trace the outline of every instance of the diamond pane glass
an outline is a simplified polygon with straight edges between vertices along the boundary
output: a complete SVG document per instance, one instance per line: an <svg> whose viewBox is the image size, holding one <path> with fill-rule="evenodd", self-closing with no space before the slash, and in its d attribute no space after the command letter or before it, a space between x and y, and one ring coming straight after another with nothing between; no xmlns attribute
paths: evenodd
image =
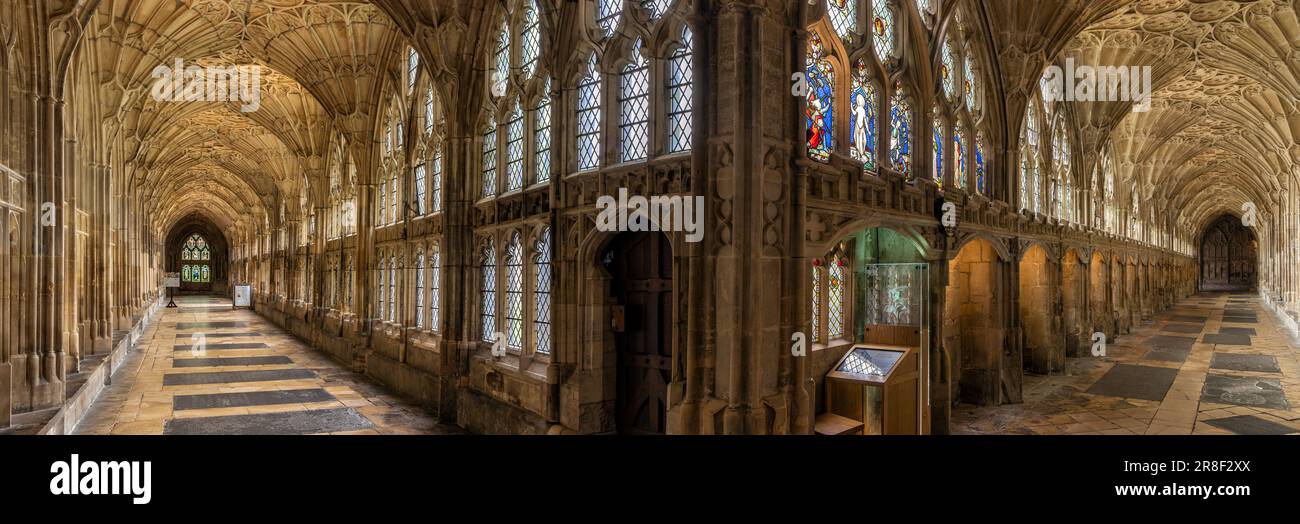
<svg viewBox="0 0 1300 524"><path fill-rule="evenodd" d="M430 317L430 329L437 331L439 329L440 315L440 251L435 247L430 257L428 269L429 274L428 281L429 290L428 293Z"/></svg>
<svg viewBox="0 0 1300 524"><path fill-rule="evenodd" d="M421 163L415 167L414 175L415 195L417 214L422 215L426 214L427 210L426 198L427 194L427 169L426 164Z"/></svg>
<svg viewBox="0 0 1300 524"><path fill-rule="evenodd" d="M577 166L579 170L593 169L599 167L600 161L600 139L601 99L599 74L596 69L596 58L594 54L590 57L587 67L587 76L578 84L577 116Z"/></svg>
<svg viewBox="0 0 1300 524"><path fill-rule="evenodd" d="M642 5L650 11L653 20L657 20L663 16L673 4L673 0L642 0Z"/></svg>
<svg viewBox="0 0 1300 524"><path fill-rule="evenodd" d="M623 0L597 0L597 22L607 37L612 35L617 27L622 10Z"/></svg>
<svg viewBox="0 0 1300 524"><path fill-rule="evenodd" d="M525 78L531 78L535 72L540 52L540 26L537 6L533 0L529 0L524 8L524 18L521 31L520 49L522 65L521 65Z"/></svg>
<svg viewBox="0 0 1300 524"><path fill-rule="evenodd" d="M839 260L831 261L828 267L828 288L827 305L828 309L827 328L828 339L838 339L844 336L845 319L844 315L845 279L845 268L846 260Z"/></svg>
<svg viewBox="0 0 1300 524"><path fill-rule="evenodd" d="M490 342L495 342L496 324L496 258L495 249L492 241L488 240L482 250L481 257L480 296L481 336L483 341Z"/></svg>
<svg viewBox="0 0 1300 524"><path fill-rule="evenodd" d="M888 60L894 55L895 25L894 14L891 8L889 0L872 0L873 7L872 34L878 58L883 62Z"/></svg>
<svg viewBox="0 0 1300 524"><path fill-rule="evenodd" d="M516 101L514 110L506 127L506 191L514 191L522 188L524 183L524 115Z"/></svg>
<svg viewBox="0 0 1300 524"><path fill-rule="evenodd" d="M851 43L857 30L857 10L858 0L826 0L831 22L834 29L841 39L847 43Z"/></svg>
<svg viewBox="0 0 1300 524"><path fill-rule="evenodd" d="M418 254L416 260L415 273L416 277L415 282L415 323L416 327L423 328L425 325L424 321L425 319L424 311L425 305L424 297L425 289L425 258L423 254Z"/></svg>
<svg viewBox="0 0 1300 524"><path fill-rule="evenodd" d="M398 301L398 297L395 284L398 279L398 265L395 258L390 256L389 267L389 300L388 319L391 323L396 321L396 305Z"/></svg>
<svg viewBox="0 0 1300 524"><path fill-rule="evenodd" d="M441 150L440 146L435 149L432 166L432 176L430 182L430 208L432 212L437 212L441 211L441 188L443 168L443 164Z"/></svg>
<svg viewBox="0 0 1300 524"><path fill-rule="evenodd" d="M523 305L523 276L522 247L519 234L515 232L506 248L505 269L505 333L508 347L517 350L522 347Z"/></svg>
<svg viewBox="0 0 1300 524"><path fill-rule="evenodd" d="M500 30L494 55L494 69L492 77L492 95L499 97L505 95L509 77L510 59L510 32L507 24L503 22Z"/></svg>
<svg viewBox="0 0 1300 524"><path fill-rule="evenodd" d="M549 96L551 85L547 78L543 92L543 96L538 107L535 111L535 125L534 140L536 179L537 183L549 181L551 168L551 100Z"/></svg>
<svg viewBox="0 0 1300 524"><path fill-rule="evenodd" d="M688 28L683 30L682 44L673 55L669 63L667 107L668 127L668 153L674 153L690 150L692 146L693 114L693 36Z"/></svg>
<svg viewBox="0 0 1300 524"><path fill-rule="evenodd" d="M497 126L495 121L492 121L489 126L484 136L483 144L482 167L482 197L488 197L495 196L497 183L496 177L497 159Z"/></svg>
<svg viewBox="0 0 1300 524"><path fill-rule="evenodd" d="M823 269L815 265L812 269L811 325L812 339L815 341L820 339L821 294L822 273Z"/></svg>
<svg viewBox="0 0 1300 524"><path fill-rule="evenodd" d="M550 323L551 267L550 230L546 229L536 243L535 248L536 253L534 262L535 268L534 313L534 332L535 352L543 354L549 354L551 350Z"/></svg>
<svg viewBox="0 0 1300 524"><path fill-rule="evenodd" d="M639 39L633 49L633 61L623 69L620 80L620 108L621 160L625 162L646 159L648 149L649 93L649 78L648 63L642 55L642 43Z"/></svg>

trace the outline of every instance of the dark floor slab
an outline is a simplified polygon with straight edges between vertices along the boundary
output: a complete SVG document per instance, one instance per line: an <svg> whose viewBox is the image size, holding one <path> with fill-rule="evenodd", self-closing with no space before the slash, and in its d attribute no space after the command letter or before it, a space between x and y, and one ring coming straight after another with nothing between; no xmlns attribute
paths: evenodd
<svg viewBox="0 0 1300 524"><path fill-rule="evenodd" d="M225 338L248 337L255 337L264 336L264 333L254 332L239 332L235 333L206 333L203 335L207 338ZM178 333L174 336L177 338L184 338L188 339L193 337L194 333Z"/></svg>
<svg viewBox="0 0 1300 524"><path fill-rule="evenodd" d="M1206 380L1201 401L1255 407L1286 410L1291 408L1284 395L1279 379L1255 377L1239 377L1226 375L1208 374Z"/></svg>
<svg viewBox="0 0 1300 524"><path fill-rule="evenodd" d="M224 383L257 382L285 380L313 379L318 377L314 371L306 369L286 369L282 370L259 370L243 371L164 374L163 386L174 385L219 384Z"/></svg>
<svg viewBox="0 0 1300 524"><path fill-rule="evenodd" d="M1247 335L1235 334L1228 334L1220 333L1218 334L1208 334L1204 335L1203 342L1211 344L1249 346L1251 343L1251 337Z"/></svg>
<svg viewBox="0 0 1300 524"><path fill-rule="evenodd" d="M248 349L257 349L270 348L267 344L259 342L252 342L248 343L227 343L205 344L202 349L211 350L225 350ZM196 349L194 345L174 345L174 351L187 351Z"/></svg>
<svg viewBox="0 0 1300 524"><path fill-rule="evenodd" d="M221 321L217 322L180 322L176 324L175 329L203 329L226 328L244 328L249 327L249 323L242 321Z"/></svg>
<svg viewBox="0 0 1300 524"><path fill-rule="evenodd" d="M231 312L235 310L229 306L225 307L179 307L179 311L183 313L210 312Z"/></svg>
<svg viewBox="0 0 1300 524"><path fill-rule="evenodd" d="M1283 435L1300 432L1300 429L1293 428L1255 415L1241 415L1204 421L1207 424L1224 429L1239 435Z"/></svg>
<svg viewBox="0 0 1300 524"><path fill-rule="evenodd" d="M1257 336L1256 328L1234 327L1221 327L1219 331L1221 334L1238 335Z"/></svg>
<svg viewBox="0 0 1300 524"><path fill-rule="evenodd" d="M235 357L217 358L189 358L173 360L173 368L206 367L247 366L256 365L275 365L292 364L292 360L287 356L279 355L277 356Z"/></svg>
<svg viewBox="0 0 1300 524"><path fill-rule="evenodd" d="M1253 317L1224 317L1223 322L1236 323L1254 324L1258 323L1258 319Z"/></svg>
<svg viewBox="0 0 1300 524"><path fill-rule="evenodd" d="M1189 355L1191 349L1165 348L1155 348L1148 351L1142 358L1146 360L1160 361L1180 363L1185 362Z"/></svg>
<svg viewBox="0 0 1300 524"><path fill-rule="evenodd" d="M1146 345L1153 348L1189 350L1197 339L1190 337L1186 337L1166 335L1155 335L1150 337L1146 341Z"/></svg>
<svg viewBox="0 0 1300 524"><path fill-rule="evenodd" d="M1189 334L1199 334L1203 329L1203 325L1185 324L1167 324L1161 328L1161 331L1166 332Z"/></svg>
<svg viewBox="0 0 1300 524"><path fill-rule="evenodd" d="M1159 401L1163 399L1178 373L1178 369L1124 364L1117 364L1088 389L1087 393L1098 395Z"/></svg>
<svg viewBox="0 0 1300 524"><path fill-rule="evenodd" d="M352 408L330 409L277 413L175 419L169 420L164 428L164 435L190 435L207 434L230 435L285 435L352 431L372 428L374 424Z"/></svg>
<svg viewBox="0 0 1300 524"><path fill-rule="evenodd" d="M1170 317L1171 321L1194 324L1204 324L1208 318L1203 316L1181 315L1174 315Z"/></svg>
<svg viewBox="0 0 1300 524"><path fill-rule="evenodd" d="M1262 372L1281 373L1280 368L1274 356L1215 352L1210 365L1211 369L1219 369L1252 372Z"/></svg>
<svg viewBox="0 0 1300 524"><path fill-rule="evenodd" d="M336 399L322 388L294 390L229 393L194 395L178 395L173 398L173 410L179 410L205 409L286 404L321 402Z"/></svg>

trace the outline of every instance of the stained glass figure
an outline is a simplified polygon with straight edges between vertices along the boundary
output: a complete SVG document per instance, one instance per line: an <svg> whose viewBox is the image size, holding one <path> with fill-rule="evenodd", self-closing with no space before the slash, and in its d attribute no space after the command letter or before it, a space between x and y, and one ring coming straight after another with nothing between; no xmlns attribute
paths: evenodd
<svg viewBox="0 0 1300 524"><path fill-rule="evenodd" d="M969 190L967 172L967 157L964 140L964 134L960 128L954 129L954 165L956 182L958 186Z"/></svg>
<svg viewBox="0 0 1300 524"><path fill-rule="evenodd" d="M985 166L983 150L983 139L982 135L977 135L976 139L975 154L975 175L977 186L977 190L982 194L987 195L989 190L985 175Z"/></svg>
<svg viewBox="0 0 1300 524"><path fill-rule="evenodd" d="M943 187L943 151L945 143L944 140L943 117L938 108L934 108L932 122L932 178L937 185L941 188Z"/></svg>
<svg viewBox="0 0 1300 524"><path fill-rule="evenodd" d="M863 162L864 170L873 172L876 168L876 153L878 145L878 98L876 86L870 79L866 62L860 59L855 68L851 95L852 111L850 126L850 151L853 158Z"/></svg>
<svg viewBox="0 0 1300 524"><path fill-rule="evenodd" d="M822 162L829 161L833 148L834 94L834 67L826 57L826 50L819 35L814 33L810 36L807 63L807 72L808 95L806 112L808 156Z"/></svg>
<svg viewBox="0 0 1300 524"><path fill-rule="evenodd" d="M898 172L907 176L908 180L912 179L911 165L912 161L912 151L911 147L912 133L912 113L909 102L903 91L901 84L896 84L892 98L890 119L891 129L891 161L894 167Z"/></svg>

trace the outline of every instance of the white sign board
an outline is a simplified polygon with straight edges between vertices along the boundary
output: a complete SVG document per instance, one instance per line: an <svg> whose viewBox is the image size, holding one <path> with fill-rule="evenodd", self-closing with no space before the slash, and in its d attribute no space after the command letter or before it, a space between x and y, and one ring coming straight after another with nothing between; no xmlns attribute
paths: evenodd
<svg viewBox="0 0 1300 524"><path fill-rule="evenodd" d="M180 277L179 273L165 273L163 280L163 286L175 288L176 287L180 287Z"/></svg>
<svg viewBox="0 0 1300 524"><path fill-rule="evenodd" d="M234 307L251 307L251 285L234 285L234 297L233 302Z"/></svg>

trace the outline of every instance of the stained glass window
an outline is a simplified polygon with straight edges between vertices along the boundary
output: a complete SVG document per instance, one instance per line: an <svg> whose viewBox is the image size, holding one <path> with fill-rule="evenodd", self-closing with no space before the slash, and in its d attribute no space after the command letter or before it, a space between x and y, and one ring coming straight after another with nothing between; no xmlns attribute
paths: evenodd
<svg viewBox="0 0 1300 524"><path fill-rule="evenodd" d="M549 354L551 350L550 323L551 265L551 250L550 231L548 227L542 233L535 245L535 256L534 260L535 274L534 305L534 334L535 352L543 354Z"/></svg>
<svg viewBox="0 0 1300 524"><path fill-rule="evenodd" d="M441 187L443 168L443 161L442 157L441 146L435 146L432 164L432 176L430 182L430 210L435 213L441 211Z"/></svg>
<svg viewBox="0 0 1300 524"><path fill-rule="evenodd" d="M597 0L597 22L604 32L607 37L613 35L617 27L621 13L623 0Z"/></svg>
<svg viewBox="0 0 1300 524"><path fill-rule="evenodd" d="M668 134L668 153L675 153L690 150L692 146L693 114L693 36L689 28L683 28L682 44L671 57L668 66L667 100Z"/></svg>
<svg viewBox="0 0 1300 524"><path fill-rule="evenodd" d="M819 340L820 331L821 297L822 268L815 265L812 269L812 274L811 327L811 339L814 341Z"/></svg>
<svg viewBox="0 0 1300 524"><path fill-rule="evenodd" d="M900 83L895 85L894 93L892 97L890 118L891 132L891 161L895 169L900 173L906 175L908 179L912 179L911 165L912 161L912 151L911 147L912 135L912 112L909 103Z"/></svg>
<svg viewBox="0 0 1300 524"><path fill-rule="evenodd" d="M862 162L866 171L876 170L876 153L878 145L878 98L876 86L870 79L866 61L859 60L854 70L851 95L852 111L850 126L850 153L853 158Z"/></svg>
<svg viewBox="0 0 1300 524"><path fill-rule="evenodd" d="M496 177L497 161L497 125L494 118L489 123L483 139L482 170L482 197L488 197L495 196L497 183Z"/></svg>
<svg viewBox="0 0 1300 524"><path fill-rule="evenodd" d="M480 302L481 312L481 332L482 340L488 342L494 342L496 329L496 255L493 242L490 238L482 247L481 258Z"/></svg>
<svg viewBox="0 0 1300 524"><path fill-rule="evenodd" d="M524 116L516 99L513 111L506 125L506 191L514 191L522 188L524 183Z"/></svg>
<svg viewBox="0 0 1300 524"><path fill-rule="evenodd" d="M414 176L415 195L417 214L423 216L427 211L426 197L427 195L427 165L422 161L415 167Z"/></svg>
<svg viewBox="0 0 1300 524"><path fill-rule="evenodd" d="M505 333L508 347L517 350L522 347L523 302L523 272L522 249L519 232L515 232L507 245L505 255L505 308L504 312L505 326Z"/></svg>
<svg viewBox="0 0 1300 524"><path fill-rule="evenodd" d="M823 163L829 160L833 149L834 83L834 67L826 57L826 50L819 35L813 32L810 36L807 63L807 73L808 95L806 111L808 156Z"/></svg>
<svg viewBox="0 0 1300 524"><path fill-rule="evenodd" d="M872 0L873 8L872 33L877 56L882 62L889 60L893 56L895 40L895 22L890 0Z"/></svg>
<svg viewBox="0 0 1300 524"><path fill-rule="evenodd" d="M857 8L858 0L826 0L828 11L832 25L839 37L847 43L851 43L857 30Z"/></svg>
<svg viewBox="0 0 1300 524"><path fill-rule="evenodd" d="M844 334L845 318L844 300L846 283L845 278L845 267L847 260L840 258L835 260L831 260L828 265L828 287L827 306L828 310L827 325L827 336L828 340L843 338Z"/></svg>
<svg viewBox="0 0 1300 524"><path fill-rule="evenodd" d="M923 310L920 300L925 294L915 292L917 270L915 265L907 264L884 264L882 265L869 265L862 274L863 281L857 284L865 289L866 299L865 323L870 324L895 325L918 325L921 319L913 318Z"/></svg>
<svg viewBox="0 0 1300 524"><path fill-rule="evenodd" d="M954 129L954 163L955 177L957 186L968 190L972 188L968 185L967 170L967 157L963 131L959 127Z"/></svg>
<svg viewBox="0 0 1300 524"><path fill-rule="evenodd" d="M520 48L522 67L525 78L530 78L535 73L538 59L540 55L540 25L537 7L534 0L528 0L524 7L524 17L521 30Z"/></svg>
<svg viewBox="0 0 1300 524"><path fill-rule="evenodd" d="M408 48L408 59L407 63L408 67L407 74L408 90L408 94L414 92L420 66L420 57L417 51L413 48Z"/></svg>
<svg viewBox="0 0 1300 524"><path fill-rule="evenodd" d="M534 112L534 123L535 177L537 182L545 182L549 180L551 168L551 101L550 97L551 81L548 77L544 83L542 94L538 107Z"/></svg>
<svg viewBox="0 0 1300 524"><path fill-rule="evenodd" d="M975 111L976 106L977 91L978 87L975 80L974 61L968 47L965 54L965 60L964 69L965 79L963 87L965 101L968 111Z"/></svg>
<svg viewBox="0 0 1300 524"><path fill-rule="evenodd" d="M497 45L494 56L494 62L495 64L492 79L492 95L499 97L505 95L507 85L509 76L510 60L510 32L507 24L504 21L498 34Z"/></svg>
<svg viewBox="0 0 1300 524"><path fill-rule="evenodd" d="M188 260L203 261L210 260L210 249L205 238L198 234L192 234L186 241L182 249L182 260Z"/></svg>
<svg viewBox="0 0 1300 524"><path fill-rule="evenodd" d="M943 187L943 152L945 144L944 138L943 115L937 107L933 110L932 117L932 160L931 164L932 172L932 178L937 185L941 188Z"/></svg>
<svg viewBox="0 0 1300 524"><path fill-rule="evenodd" d="M438 246L434 246L429 259L428 274L428 294L430 317L430 330L439 331L440 313L440 250Z"/></svg>
<svg viewBox="0 0 1300 524"><path fill-rule="evenodd" d="M579 82L577 92L577 149L578 153L577 166L579 170L593 169L599 167L600 161L600 132L601 110L600 78L596 66L596 58L594 53L590 56L587 66L587 76Z"/></svg>
<svg viewBox="0 0 1300 524"><path fill-rule="evenodd" d="M955 100L956 94L955 90L956 78L956 61L950 41L945 40L941 53L941 63L939 72L945 94L950 102Z"/></svg>
<svg viewBox="0 0 1300 524"><path fill-rule="evenodd" d="M633 48L632 62L623 69L620 80L620 95L619 102L620 110L621 160L625 162L646 159L648 147L649 97L649 79L648 64L642 53L643 42L638 38Z"/></svg>
<svg viewBox="0 0 1300 524"><path fill-rule="evenodd" d="M425 319L424 312L425 303L424 299L425 287L425 257L423 253L419 253L416 258L415 273L415 326L419 328L423 328Z"/></svg>
<svg viewBox="0 0 1300 524"><path fill-rule="evenodd" d="M975 174L977 189L980 193L987 195L990 189L987 184L985 173L985 164L984 157L983 138L982 134L977 134L975 148Z"/></svg>

